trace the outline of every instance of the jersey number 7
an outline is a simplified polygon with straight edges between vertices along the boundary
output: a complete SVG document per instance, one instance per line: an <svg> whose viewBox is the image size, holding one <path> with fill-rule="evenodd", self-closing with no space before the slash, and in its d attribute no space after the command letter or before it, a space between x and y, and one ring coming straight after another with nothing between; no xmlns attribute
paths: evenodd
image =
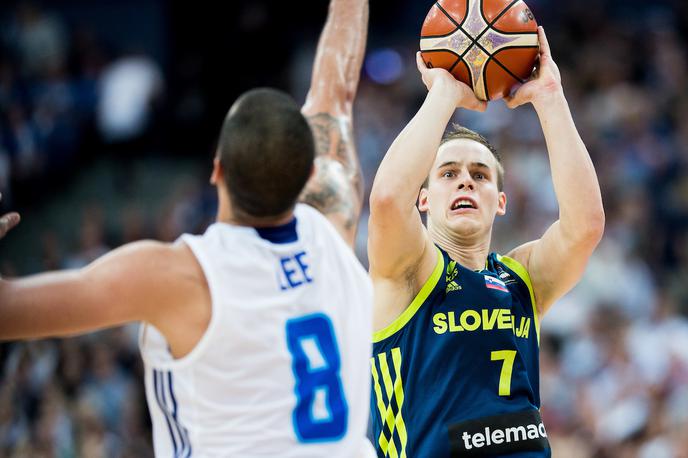
<svg viewBox="0 0 688 458"><path fill-rule="evenodd" d="M502 360L503 362L499 382L499 396L510 396L512 374L514 362L517 352L514 350L491 351L491 361L497 361Z"/></svg>
<svg viewBox="0 0 688 458"><path fill-rule="evenodd" d="M348 423L348 407L343 390L340 374L341 360L331 321L325 314L317 313L286 321L287 346L292 356L292 367L295 378L295 392L297 400L292 417L296 435L300 442L314 442L333 441L342 438L346 432Z"/></svg>

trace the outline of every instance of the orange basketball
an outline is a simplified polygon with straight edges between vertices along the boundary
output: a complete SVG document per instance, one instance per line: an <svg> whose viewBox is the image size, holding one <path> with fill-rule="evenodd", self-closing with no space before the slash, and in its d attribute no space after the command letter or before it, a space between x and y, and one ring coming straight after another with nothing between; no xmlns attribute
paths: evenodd
<svg viewBox="0 0 688 458"><path fill-rule="evenodd" d="M521 0L439 0L433 5L424 22L421 32L420 47L423 59L428 67L445 68L456 78L472 87L477 97L482 100L493 100L508 95L515 84L525 82L532 73L538 51L537 23L527 5Z"/></svg>

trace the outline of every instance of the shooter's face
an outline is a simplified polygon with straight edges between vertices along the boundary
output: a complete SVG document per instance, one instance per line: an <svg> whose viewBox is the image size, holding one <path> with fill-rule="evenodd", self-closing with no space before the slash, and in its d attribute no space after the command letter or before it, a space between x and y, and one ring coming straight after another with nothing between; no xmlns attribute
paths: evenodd
<svg viewBox="0 0 688 458"><path fill-rule="evenodd" d="M505 214L506 206L506 195L498 190L498 164L496 159L487 147L475 141L467 139L457 139L444 143L439 149L429 177L427 190L422 188L419 199L419 209L428 213L429 224L438 230L462 236L478 236L490 233L495 216Z"/></svg>

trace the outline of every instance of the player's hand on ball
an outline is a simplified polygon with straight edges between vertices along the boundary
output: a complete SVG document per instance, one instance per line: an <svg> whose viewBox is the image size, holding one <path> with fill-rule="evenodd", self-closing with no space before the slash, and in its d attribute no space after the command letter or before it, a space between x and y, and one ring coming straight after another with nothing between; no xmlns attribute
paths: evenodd
<svg viewBox="0 0 688 458"><path fill-rule="evenodd" d="M13 212L4 215L0 217L0 238L4 237L7 232L19 223L20 217L18 213ZM0 194L0 201L2 197Z"/></svg>
<svg viewBox="0 0 688 458"><path fill-rule="evenodd" d="M423 81L429 92L435 84L441 84L450 89L453 97L455 98L457 107L478 111L485 111L487 106L487 102L479 100L471 88L467 85L455 79L447 70L440 68L428 68L422 58L420 51L416 55L417 66Z"/></svg>
<svg viewBox="0 0 688 458"><path fill-rule="evenodd" d="M509 108L515 108L526 103L531 103L535 104L542 101L546 101L548 97L558 94L562 91L560 72L552 57L549 45L543 27L538 27L539 48L538 62L530 80L521 86L510 96L505 98L505 102Z"/></svg>

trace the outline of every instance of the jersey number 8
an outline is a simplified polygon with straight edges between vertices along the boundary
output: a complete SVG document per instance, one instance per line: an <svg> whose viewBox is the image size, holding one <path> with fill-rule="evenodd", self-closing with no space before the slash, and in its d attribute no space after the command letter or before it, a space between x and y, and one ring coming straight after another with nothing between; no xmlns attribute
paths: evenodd
<svg viewBox="0 0 688 458"><path fill-rule="evenodd" d="M338 440L345 434L348 422L348 408L340 377L341 359L330 319L323 314L313 314L287 321L286 327L287 345L292 357L292 367L295 378L295 390L297 401L292 415L295 432L300 442L317 442Z"/></svg>

